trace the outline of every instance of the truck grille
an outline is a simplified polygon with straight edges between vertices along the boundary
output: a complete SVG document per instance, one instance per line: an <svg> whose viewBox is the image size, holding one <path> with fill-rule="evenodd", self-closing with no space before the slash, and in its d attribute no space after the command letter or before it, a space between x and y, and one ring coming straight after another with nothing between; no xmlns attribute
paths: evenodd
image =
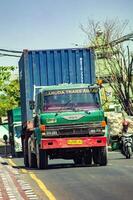
<svg viewBox="0 0 133 200"><path fill-rule="evenodd" d="M103 128L102 128L100 123L95 124L91 123L87 123L89 124L71 125L73 124L67 125L63 125L51 126L47 126L46 129L48 131L57 131L57 135L60 136L78 136L93 135L100 135L102 134L103 136ZM97 132L95 131L96 129L98 129L101 131ZM94 131L94 132L92 135L91 130L94 130Z"/></svg>

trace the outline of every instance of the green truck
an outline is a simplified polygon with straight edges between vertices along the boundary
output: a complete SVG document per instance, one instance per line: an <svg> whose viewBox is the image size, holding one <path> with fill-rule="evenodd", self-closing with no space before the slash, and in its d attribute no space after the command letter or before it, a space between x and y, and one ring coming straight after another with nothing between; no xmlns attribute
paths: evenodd
<svg viewBox="0 0 133 200"><path fill-rule="evenodd" d="M21 116L21 109L22 108L18 107L7 111L8 121L9 138L9 142L11 147L11 154L13 157L17 157L22 156L22 150L21 133L22 129Z"/></svg>
<svg viewBox="0 0 133 200"><path fill-rule="evenodd" d="M54 50L32 51L25 50L19 63L20 83L22 122L22 136L21 134L23 149L25 166L30 167L36 167L40 169L44 169L48 168L48 159L56 159L60 158L67 159L72 159L76 165L91 165L92 163L103 166L107 164L107 121L102 106L100 95L100 90L102 90L101 83L95 85L95 76L93 51L89 49L67 49L63 50Z"/></svg>

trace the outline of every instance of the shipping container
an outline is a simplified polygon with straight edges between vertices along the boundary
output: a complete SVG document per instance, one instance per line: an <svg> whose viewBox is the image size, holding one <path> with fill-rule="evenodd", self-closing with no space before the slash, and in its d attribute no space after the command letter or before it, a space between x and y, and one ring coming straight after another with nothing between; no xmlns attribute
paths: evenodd
<svg viewBox="0 0 133 200"><path fill-rule="evenodd" d="M95 73L94 54L93 50L85 48L75 48L73 49L66 49L44 50L31 50L33 51L24 50L21 58L19 62L19 66L20 88L21 97L22 117L22 121L23 123L32 119L32 111L30 110L29 103L30 100L33 100L33 91L34 85L39 86L43 86L56 85L66 83L86 83L91 84L95 83Z"/></svg>

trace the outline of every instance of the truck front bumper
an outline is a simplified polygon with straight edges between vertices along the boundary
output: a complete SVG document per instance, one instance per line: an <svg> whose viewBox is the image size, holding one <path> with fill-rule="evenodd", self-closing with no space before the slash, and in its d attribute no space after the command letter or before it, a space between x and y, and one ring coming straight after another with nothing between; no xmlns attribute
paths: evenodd
<svg viewBox="0 0 133 200"><path fill-rule="evenodd" d="M45 138L41 139L41 143L39 144L41 144L40 148L43 149L53 149L70 148L81 148L98 147L102 147L107 145L107 138L105 137L99 136L101 137L82 137L78 138L80 137L70 138Z"/></svg>

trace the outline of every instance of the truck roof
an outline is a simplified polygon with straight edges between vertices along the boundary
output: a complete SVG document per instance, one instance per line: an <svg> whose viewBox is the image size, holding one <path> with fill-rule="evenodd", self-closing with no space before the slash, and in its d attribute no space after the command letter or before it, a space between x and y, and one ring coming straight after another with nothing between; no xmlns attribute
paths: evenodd
<svg viewBox="0 0 133 200"><path fill-rule="evenodd" d="M89 88L87 87L91 84L73 84L69 83L71 84L66 83L65 84L61 84L52 86L44 86L44 88L40 90L41 92L46 91L58 90L69 89L74 89L81 88L79 89L84 88Z"/></svg>

